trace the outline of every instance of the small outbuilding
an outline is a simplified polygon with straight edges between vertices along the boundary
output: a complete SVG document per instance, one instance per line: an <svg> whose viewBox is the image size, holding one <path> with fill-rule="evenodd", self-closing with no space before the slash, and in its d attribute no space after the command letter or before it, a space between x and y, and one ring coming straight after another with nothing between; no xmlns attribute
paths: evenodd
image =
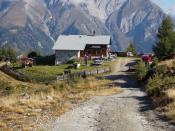
<svg viewBox="0 0 175 131"><path fill-rule="evenodd" d="M90 56L91 57L100 57L98 56L108 57L109 53L109 49L111 44L111 37L109 36L102 36L90 35L92 36L84 35L60 35L55 44L53 48L53 50L55 50L56 57L55 62L55 64L59 64L68 62L70 60L80 58L85 56L86 55Z"/></svg>

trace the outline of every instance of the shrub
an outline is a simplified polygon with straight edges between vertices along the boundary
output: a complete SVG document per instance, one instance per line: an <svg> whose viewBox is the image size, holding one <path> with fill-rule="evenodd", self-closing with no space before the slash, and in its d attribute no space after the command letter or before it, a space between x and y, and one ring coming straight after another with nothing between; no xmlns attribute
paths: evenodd
<svg viewBox="0 0 175 131"><path fill-rule="evenodd" d="M153 60L152 64L149 66L152 68L156 67L158 65L158 61L159 62L157 57L154 57Z"/></svg>
<svg viewBox="0 0 175 131"><path fill-rule="evenodd" d="M159 65L161 66L157 66L156 69L156 73L163 76L164 74L165 76L168 71L168 67L165 65Z"/></svg>
<svg viewBox="0 0 175 131"><path fill-rule="evenodd" d="M15 48L9 47L4 47L0 49L0 60L4 60L8 59L12 61L16 61L16 59L17 53Z"/></svg>
<svg viewBox="0 0 175 131"><path fill-rule="evenodd" d="M163 82L160 76L161 75L157 75L157 73L154 77L150 78L149 79L146 86L147 90L146 88L148 94L152 96L160 96L161 92L161 89L163 85Z"/></svg>
<svg viewBox="0 0 175 131"><path fill-rule="evenodd" d="M146 76L148 72L148 68L143 61L139 61L135 67L136 76L138 80L143 80Z"/></svg>
<svg viewBox="0 0 175 131"><path fill-rule="evenodd" d="M153 78L148 79L147 85L146 86L148 94L154 96L159 96L164 93L161 93L168 89L173 88L173 86L175 83L175 77L171 76L173 77L166 76L166 77L156 73Z"/></svg>
<svg viewBox="0 0 175 131"><path fill-rule="evenodd" d="M173 66L174 68L175 66L175 60L172 62Z"/></svg>
<svg viewBox="0 0 175 131"><path fill-rule="evenodd" d="M164 81L163 85L162 90L171 89L169 88L174 88L175 82L175 77L173 76L169 77L168 75L167 77L163 77L163 83Z"/></svg>

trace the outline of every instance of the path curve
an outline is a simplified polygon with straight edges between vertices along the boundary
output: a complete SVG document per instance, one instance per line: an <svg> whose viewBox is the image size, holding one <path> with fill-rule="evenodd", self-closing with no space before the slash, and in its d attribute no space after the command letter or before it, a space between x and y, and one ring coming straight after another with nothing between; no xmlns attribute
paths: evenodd
<svg viewBox="0 0 175 131"><path fill-rule="evenodd" d="M123 58L119 58L117 63L115 72L111 75L106 78L113 80L116 85L124 89L124 93L118 95L110 96L104 96L94 97L88 101L82 104L77 108L71 110L63 115L54 122L51 126L49 130L54 131L171 131L175 130L174 127L170 126L165 122L159 120L159 119L151 109L151 108L145 93L138 88L137 82L133 78L132 74L126 72L128 69L128 65L132 63L132 59Z"/></svg>

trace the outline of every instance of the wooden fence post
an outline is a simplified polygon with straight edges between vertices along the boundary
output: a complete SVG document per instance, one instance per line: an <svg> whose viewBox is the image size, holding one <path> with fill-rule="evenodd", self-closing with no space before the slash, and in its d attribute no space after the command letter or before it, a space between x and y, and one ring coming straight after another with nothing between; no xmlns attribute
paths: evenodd
<svg viewBox="0 0 175 131"><path fill-rule="evenodd" d="M87 71L85 70L81 72L66 74L68 75L64 74L59 76L56 76L56 79L59 80L67 80L68 81L72 79L73 80L80 78L83 78L81 77L85 78L90 75L94 75L98 74L105 73L112 71L111 67L107 67L107 68L98 69Z"/></svg>

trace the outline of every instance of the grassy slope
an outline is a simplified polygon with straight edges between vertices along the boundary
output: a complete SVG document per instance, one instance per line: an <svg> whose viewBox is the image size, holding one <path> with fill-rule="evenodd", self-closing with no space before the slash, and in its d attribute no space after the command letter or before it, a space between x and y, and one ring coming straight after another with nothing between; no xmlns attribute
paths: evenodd
<svg viewBox="0 0 175 131"><path fill-rule="evenodd" d="M160 104L160 107L157 109L161 111L164 110L163 115L170 119L170 122L175 123L175 85L171 85L173 86L171 88L164 91L165 95L158 98L154 98L153 101L154 99L154 103L155 103L158 104L156 103ZM165 65L169 67L170 68L174 67L175 65L175 59L171 59L173 60L168 60L160 62L159 65ZM169 103L169 100L171 100L173 101Z"/></svg>
<svg viewBox="0 0 175 131"><path fill-rule="evenodd" d="M61 74L65 71L63 70L69 66L68 64L61 64L63 65L55 66L34 66L31 68L26 68L16 70L38 81L42 81L49 80L47 81L54 79L56 75ZM100 66L86 66L82 65L79 69L72 69L72 72L77 72L85 70L93 70L99 68L101 68L110 67L113 62L107 61L102 65Z"/></svg>
<svg viewBox="0 0 175 131"><path fill-rule="evenodd" d="M43 81L47 79L47 80L50 79L54 79L56 75L61 74L62 74L64 70L67 66L68 65L63 65L59 66L34 66L30 68L25 68L16 70L18 71L29 77L38 81Z"/></svg>
<svg viewBox="0 0 175 131"><path fill-rule="evenodd" d="M92 77L85 79L86 80L81 79L74 82L54 82L48 85L35 83L27 83L16 80L5 74L1 72L0 73L0 126L0 130L19 129L29 130L35 128L39 123L36 122L36 117L43 122L49 121L46 120L47 114L51 118L56 117L63 113L72 107L76 103L78 103L88 99L90 96L99 95L110 95L115 94L121 92L121 89L117 88L108 88L108 84L111 84L111 81L107 80L97 80ZM23 97L22 95L23 93L29 94ZM31 97L28 99L28 95Z"/></svg>

